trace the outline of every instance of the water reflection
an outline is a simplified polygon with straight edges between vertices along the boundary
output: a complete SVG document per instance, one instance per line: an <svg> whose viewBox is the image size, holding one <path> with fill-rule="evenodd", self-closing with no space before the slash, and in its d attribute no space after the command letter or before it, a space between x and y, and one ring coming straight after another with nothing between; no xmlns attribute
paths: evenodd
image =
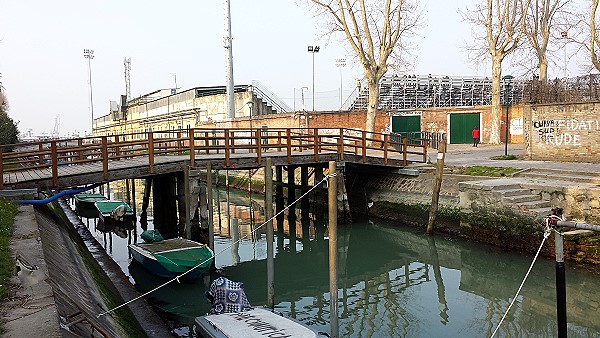
<svg viewBox="0 0 600 338"><path fill-rule="evenodd" d="M377 222L367 222L338 226L338 285L340 337L484 337L492 333L512 298L531 262L532 257L504 252L478 244L427 236L418 230ZM329 332L328 246L324 213L314 204L306 207L277 218L275 238L275 294L276 310L292 317L318 331ZM251 231L264 221L263 203L254 196L252 203L244 193L230 193L229 220L225 211L227 197L223 191L215 194L215 252L223 252L216 258L216 264L227 278L243 282L252 305L267 304L266 247L264 228L250 235ZM539 259L512 310L499 331L499 337L556 337L554 264L551 260ZM598 273L568 266L567 277L568 327L569 337L600 337L600 291L597 287ZM209 280L186 284L171 284L148 298L167 318L181 328L177 332L185 334L194 317L207 313L209 305L204 296ZM96 237L127 273L132 276L139 291L145 292L165 281L147 273L134 262L130 265L126 245L137 238L141 227L138 223L136 230L128 232L128 239L96 232ZM231 240L248 236L233 246ZM152 229L152 217L149 211L148 226Z"/></svg>

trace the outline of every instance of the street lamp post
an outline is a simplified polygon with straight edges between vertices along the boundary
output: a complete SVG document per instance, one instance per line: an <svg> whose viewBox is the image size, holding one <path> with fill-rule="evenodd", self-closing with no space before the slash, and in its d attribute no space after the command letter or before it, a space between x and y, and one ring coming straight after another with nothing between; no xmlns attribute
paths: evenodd
<svg viewBox="0 0 600 338"><path fill-rule="evenodd" d="M505 150L504 155L507 156L508 154L507 150L508 146L509 138L508 139L509 131L509 97L510 83L514 76L510 75L506 75L501 78L504 82L505 86L505 103L506 107L505 126Z"/></svg>
<svg viewBox="0 0 600 338"><path fill-rule="evenodd" d="M344 58L339 58L341 59L336 59L336 65L339 69L340 73L340 110L342 109L342 105L343 87L342 72L342 68L345 67L346 63L346 59Z"/></svg>
<svg viewBox="0 0 600 338"><path fill-rule="evenodd" d="M177 77L176 73L172 73L170 74L173 78L174 76L174 81L175 87L171 92L172 96L173 95L177 93L178 86L177 88Z"/></svg>
<svg viewBox="0 0 600 338"><path fill-rule="evenodd" d="M312 55L312 87L313 92L312 105L312 110L315 111L315 60L314 55L319 52L320 48L320 46L308 46L308 52L313 54Z"/></svg>
<svg viewBox="0 0 600 338"><path fill-rule="evenodd" d="M89 60L88 61L89 84L90 95L90 99L91 121L91 135L93 135L94 114L93 107L92 75L91 68L91 61L94 57L94 50L88 49L84 49L84 57Z"/></svg>
<svg viewBox="0 0 600 338"><path fill-rule="evenodd" d="M561 37L566 40L563 48L564 50L564 78L565 84L566 86L567 70L567 52L566 47L568 35L567 31L563 31L562 33L561 31Z"/></svg>

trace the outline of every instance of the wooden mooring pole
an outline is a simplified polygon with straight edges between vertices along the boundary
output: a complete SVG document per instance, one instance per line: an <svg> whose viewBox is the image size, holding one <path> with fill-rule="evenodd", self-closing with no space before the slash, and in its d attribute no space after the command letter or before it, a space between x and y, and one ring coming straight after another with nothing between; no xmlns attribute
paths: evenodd
<svg viewBox="0 0 600 338"><path fill-rule="evenodd" d="M206 187L207 191L208 209L208 227L209 247L214 251L214 235L213 212L213 202L212 171L212 167L211 162L208 162L207 165L206 181L207 183Z"/></svg>
<svg viewBox="0 0 600 338"><path fill-rule="evenodd" d="M272 216L273 218L273 198L272 159L267 156L265 167L265 217L268 221L266 225L267 253L267 289L268 293L267 304L269 308L273 309L275 304L274 299L274 234Z"/></svg>
<svg viewBox="0 0 600 338"><path fill-rule="evenodd" d="M330 161L329 164L328 193L328 197L329 247L329 270L330 292L330 338L339 338L338 316L337 271L337 189L337 179L334 175L337 171L336 161Z"/></svg>
<svg viewBox="0 0 600 338"><path fill-rule="evenodd" d="M435 178L432 196L432 199L427 228L427 234L432 235L434 230L434 224L438 207L439 200L439 196L441 188L444 167L444 163L446 148L446 142L442 140L439 151L437 155L437 165Z"/></svg>

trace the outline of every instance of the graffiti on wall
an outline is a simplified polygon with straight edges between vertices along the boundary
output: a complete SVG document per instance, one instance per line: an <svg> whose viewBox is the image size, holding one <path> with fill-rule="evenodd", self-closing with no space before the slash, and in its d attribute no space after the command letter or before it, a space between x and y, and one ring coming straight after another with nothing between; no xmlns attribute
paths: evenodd
<svg viewBox="0 0 600 338"><path fill-rule="evenodd" d="M566 145L577 146L581 145L581 135L586 134L591 131L596 131L600 130L600 124L599 120L588 120L566 119L558 119L554 120L537 120L533 121L534 136L534 140L537 139L537 143L551 145Z"/></svg>

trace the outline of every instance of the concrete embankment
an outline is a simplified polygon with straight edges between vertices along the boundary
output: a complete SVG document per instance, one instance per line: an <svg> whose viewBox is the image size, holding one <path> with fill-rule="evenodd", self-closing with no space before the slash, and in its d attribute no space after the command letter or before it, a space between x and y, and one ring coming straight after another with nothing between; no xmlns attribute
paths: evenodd
<svg viewBox="0 0 600 338"><path fill-rule="evenodd" d="M14 246L13 252L20 251L43 270L48 278L32 286L32 300L29 307L21 309L15 308L7 314L2 314L7 321L7 337L25 337L38 336L43 332L44 337L74 336L139 337L167 337L172 335L166 326L143 298L106 315L97 316L139 295L119 267L105 252L89 231L66 205L63 201L45 206L23 207L24 211L15 222L15 240L21 244Z"/></svg>

